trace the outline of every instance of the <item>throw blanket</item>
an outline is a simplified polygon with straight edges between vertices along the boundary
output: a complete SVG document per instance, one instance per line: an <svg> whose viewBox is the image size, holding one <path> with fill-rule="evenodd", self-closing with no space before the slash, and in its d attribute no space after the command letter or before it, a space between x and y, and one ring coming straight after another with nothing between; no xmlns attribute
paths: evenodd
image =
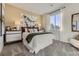
<svg viewBox="0 0 79 59"><path fill-rule="evenodd" d="M47 34L54 34L50 32L45 32L43 33L32 33L28 35L26 39L29 44L30 42L34 36L38 35Z"/></svg>

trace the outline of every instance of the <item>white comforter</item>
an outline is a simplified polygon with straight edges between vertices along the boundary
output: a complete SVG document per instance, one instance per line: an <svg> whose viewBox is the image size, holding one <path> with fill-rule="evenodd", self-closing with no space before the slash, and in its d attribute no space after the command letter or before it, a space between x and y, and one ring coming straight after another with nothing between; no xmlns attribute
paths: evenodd
<svg viewBox="0 0 79 59"><path fill-rule="evenodd" d="M34 53L35 51L35 55L37 53L42 49L48 46L53 43L53 39L56 37L52 34L46 34L38 35L34 36L29 44L27 43L26 38L26 36L29 34L24 33L23 36L23 41L24 45L28 48L31 53Z"/></svg>

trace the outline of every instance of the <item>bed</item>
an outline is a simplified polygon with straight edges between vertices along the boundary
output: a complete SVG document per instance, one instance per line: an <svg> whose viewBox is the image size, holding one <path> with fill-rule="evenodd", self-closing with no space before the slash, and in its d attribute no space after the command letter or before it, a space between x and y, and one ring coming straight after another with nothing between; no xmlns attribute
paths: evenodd
<svg viewBox="0 0 79 59"><path fill-rule="evenodd" d="M24 32L23 33L23 43L25 47L27 47L30 53L35 53L36 54L42 49L43 49L48 46L52 44L53 43L53 39L55 39L55 37L53 33L49 32L34 32L28 33L30 32L26 31Z"/></svg>

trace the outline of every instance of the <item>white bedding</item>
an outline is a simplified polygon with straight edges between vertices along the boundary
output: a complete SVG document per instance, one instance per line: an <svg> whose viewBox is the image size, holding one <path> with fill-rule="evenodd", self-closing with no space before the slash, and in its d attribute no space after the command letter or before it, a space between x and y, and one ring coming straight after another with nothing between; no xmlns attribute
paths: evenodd
<svg viewBox="0 0 79 59"><path fill-rule="evenodd" d="M41 49L43 49L53 43L53 40L51 40L55 38L56 37L52 34L46 34L38 35L34 36L29 44L27 43L26 38L28 34L29 33L24 33L23 36L23 42L25 46L29 49L29 52L34 53L34 51L36 55Z"/></svg>

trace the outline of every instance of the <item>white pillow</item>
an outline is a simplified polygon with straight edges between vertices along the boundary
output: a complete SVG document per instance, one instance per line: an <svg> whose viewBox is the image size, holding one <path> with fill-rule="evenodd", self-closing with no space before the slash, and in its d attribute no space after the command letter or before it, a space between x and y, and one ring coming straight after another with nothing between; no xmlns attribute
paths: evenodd
<svg viewBox="0 0 79 59"><path fill-rule="evenodd" d="M23 35L23 39L27 39L25 38L27 37L29 33L28 32L24 32Z"/></svg>
<svg viewBox="0 0 79 59"><path fill-rule="evenodd" d="M36 29L34 29L34 32L37 33L39 31Z"/></svg>
<svg viewBox="0 0 79 59"><path fill-rule="evenodd" d="M39 32L44 32L44 30L40 30Z"/></svg>

